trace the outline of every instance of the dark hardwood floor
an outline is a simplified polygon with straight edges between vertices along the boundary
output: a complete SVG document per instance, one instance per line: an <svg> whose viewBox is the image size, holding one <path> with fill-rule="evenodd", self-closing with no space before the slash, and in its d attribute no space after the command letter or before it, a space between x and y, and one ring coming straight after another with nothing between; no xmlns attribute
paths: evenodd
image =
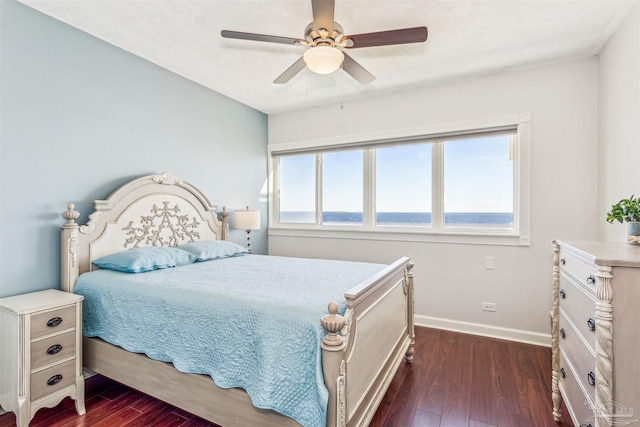
<svg viewBox="0 0 640 427"><path fill-rule="evenodd" d="M560 427L573 426L565 407L562 423L555 423L551 414L551 357L549 348L427 328L416 327L416 348L414 362L410 364L402 363L370 426L469 427ZM83 416L77 415L72 401L68 397L56 407L41 409L31 422L30 427L112 426L216 426L193 415L96 374L86 381L86 401L87 413ZM0 416L0 427L15 427L15 417L11 412Z"/></svg>

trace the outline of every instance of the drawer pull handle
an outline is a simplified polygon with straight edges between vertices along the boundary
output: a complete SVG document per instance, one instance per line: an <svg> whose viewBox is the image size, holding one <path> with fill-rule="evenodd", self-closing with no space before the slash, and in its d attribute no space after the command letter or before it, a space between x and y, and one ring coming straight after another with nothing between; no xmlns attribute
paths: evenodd
<svg viewBox="0 0 640 427"><path fill-rule="evenodd" d="M564 368L562 368L560 369L560 373L562 377L562 378L566 378L566 373Z"/></svg>
<svg viewBox="0 0 640 427"><path fill-rule="evenodd" d="M589 318L587 321L587 324L590 331L595 331L596 325L596 323L593 318Z"/></svg>
<svg viewBox="0 0 640 427"><path fill-rule="evenodd" d="M47 354L52 355L54 355L58 353L62 350L63 346L59 344L55 344L51 346L46 350Z"/></svg>
<svg viewBox="0 0 640 427"><path fill-rule="evenodd" d="M580 427L593 427L591 423L587 424L581 424Z"/></svg>
<svg viewBox="0 0 640 427"><path fill-rule="evenodd" d="M49 327L51 328L59 326L62 322L62 318L60 317L53 317L47 321L47 327Z"/></svg>
<svg viewBox="0 0 640 427"><path fill-rule="evenodd" d="M60 374L55 374L57 375L54 375L47 380L47 385L52 386L60 382L63 378L64 377Z"/></svg>
<svg viewBox="0 0 640 427"><path fill-rule="evenodd" d="M587 376L589 384L592 386L595 386L595 375L592 371L590 372L589 372Z"/></svg>
<svg viewBox="0 0 640 427"><path fill-rule="evenodd" d="M595 284L596 282L595 276L591 275L587 278L587 284Z"/></svg>
<svg viewBox="0 0 640 427"><path fill-rule="evenodd" d="M566 297L566 291L563 289L561 289L559 293L560 293L560 297L563 299L567 298Z"/></svg>
<svg viewBox="0 0 640 427"><path fill-rule="evenodd" d="M561 258L560 261L561 265L565 265L566 263L566 262L565 258Z"/></svg>
<svg viewBox="0 0 640 427"><path fill-rule="evenodd" d="M561 328L560 330L560 334L561 338L565 339L566 337L566 333L564 329L565 328Z"/></svg>

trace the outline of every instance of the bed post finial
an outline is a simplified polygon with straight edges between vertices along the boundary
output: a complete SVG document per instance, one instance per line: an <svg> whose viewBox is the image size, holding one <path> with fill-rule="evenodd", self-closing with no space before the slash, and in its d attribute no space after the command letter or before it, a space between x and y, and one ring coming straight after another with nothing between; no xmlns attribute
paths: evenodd
<svg viewBox="0 0 640 427"><path fill-rule="evenodd" d="M344 342L343 338L337 334L341 331L345 324L345 318L342 316L337 314L338 308L338 303L331 301L328 306L329 315L326 315L321 318L321 323L323 327L328 333L323 339L323 347L327 346L332 348L342 346Z"/></svg>
<svg viewBox="0 0 640 427"><path fill-rule="evenodd" d="M78 225L74 222L79 218L80 214L79 212L74 210L75 206L74 203L68 203L67 207L67 211L61 213L62 217L68 221L63 225L63 228L72 228Z"/></svg>
<svg viewBox="0 0 640 427"><path fill-rule="evenodd" d="M222 211L220 214L222 225L222 240L228 241L229 239L229 220L228 215L229 217L229 213L226 209L226 206L223 206Z"/></svg>

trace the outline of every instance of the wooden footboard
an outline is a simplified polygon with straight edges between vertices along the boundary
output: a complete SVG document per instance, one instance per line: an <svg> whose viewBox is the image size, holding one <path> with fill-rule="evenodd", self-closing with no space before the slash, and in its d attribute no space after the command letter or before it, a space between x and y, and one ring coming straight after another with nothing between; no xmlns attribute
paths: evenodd
<svg viewBox="0 0 640 427"><path fill-rule="evenodd" d="M346 293L347 309L344 317L336 314L337 304L329 304L330 313L321 320L328 334L322 342L325 382L330 394L327 423L330 427L365 426L370 422L403 358L410 362L413 356L414 335L413 316L413 265L405 256L391 265L370 282L364 283Z"/></svg>

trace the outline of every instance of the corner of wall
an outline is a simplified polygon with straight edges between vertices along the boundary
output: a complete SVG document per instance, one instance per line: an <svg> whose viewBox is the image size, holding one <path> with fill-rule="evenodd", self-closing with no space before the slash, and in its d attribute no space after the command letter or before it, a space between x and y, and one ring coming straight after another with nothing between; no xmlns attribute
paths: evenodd
<svg viewBox="0 0 640 427"><path fill-rule="evenodd" d="M609 241L624 241L625 229L622 224L610 225L603 220L609 208L621 198L640 193L640 170L636 167L640 160L640 4L638 2L598 55L598 211L597 215L598 239Z"/></svg>

